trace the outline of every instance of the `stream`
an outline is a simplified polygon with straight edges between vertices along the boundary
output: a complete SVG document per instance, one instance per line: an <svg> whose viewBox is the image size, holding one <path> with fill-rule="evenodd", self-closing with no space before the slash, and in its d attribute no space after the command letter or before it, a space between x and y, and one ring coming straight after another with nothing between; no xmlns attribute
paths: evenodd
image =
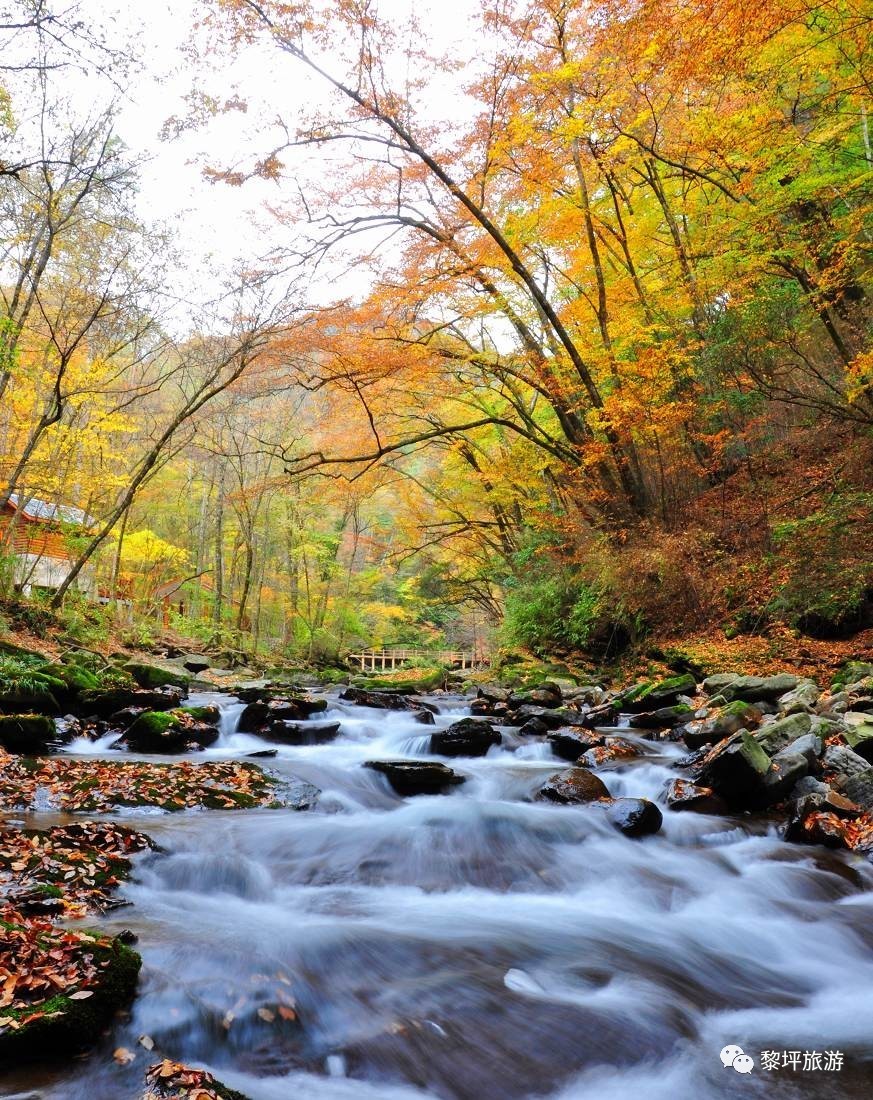
<svg viewBox="0 0 873 1100"><path fill-rule="evenodd" d="M681 746L635 739L648 754L599 773L613 795L647 796L661 805L665 824L658 835L635 841L618 834L599 809L528 801L548 777L566 766L545 744L504 729L504 744L481 758L443 760L468 780L449 794L401 799L364 760L427 756L430 731L408 713L379 711L341 702L331 693L328 711L315 718L342 722L340 737L329 745L278 748L278 756L255 763L309 781L323 792L315 809L119 814L125 824L147 831L165 851L141 857L121 896L131 903L100 922L107 930L133 929L145 964L131 1014L89 1055L51 1070L37 1066L0 1079L0 1096L26 1100L133 1100L141 1094L144 1067L161 1056L204 1066L254 1100L509 1100L540 1097L552 1100L685 1100L743 1096L851 1100L873 1096L873 866L864 858L782 843L774 824L667 811L662 794ZM242 705L226 695L202 694L189 700L222 707L221 737L197 759L237 757L277 746L235 731ZM764 1050L841 1051L845 1061L840 1071L764 1070L759 1056ZM735 1043L756 1061L747 1076L722 1065L718 1052ZM438 729L470 713L464 698L439 697ZM74 742L67 751L113 757L109 739ZM127 1067L112 1060L118 1046L138 1054ZM49 814L17 815L17 819L44 826ZM137 1043L144 1034L155 1042L150 1054Z"/></svg>

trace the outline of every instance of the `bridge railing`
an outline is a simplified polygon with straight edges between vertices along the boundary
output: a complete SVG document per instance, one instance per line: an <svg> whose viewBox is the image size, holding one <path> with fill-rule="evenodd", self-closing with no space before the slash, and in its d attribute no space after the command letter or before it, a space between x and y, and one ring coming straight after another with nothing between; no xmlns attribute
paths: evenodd
<svg viewBox="0 0 873 1100"><path fill-rule="evenodd" d="M486 666L489 662L487 655L469 650L446 649L442 650L428 650L412 647L385 647L380 649L373 648L350 654L346 660L358 663L362 671L387 671L418 662L435 663L462 670L472 669Z"/></svg>

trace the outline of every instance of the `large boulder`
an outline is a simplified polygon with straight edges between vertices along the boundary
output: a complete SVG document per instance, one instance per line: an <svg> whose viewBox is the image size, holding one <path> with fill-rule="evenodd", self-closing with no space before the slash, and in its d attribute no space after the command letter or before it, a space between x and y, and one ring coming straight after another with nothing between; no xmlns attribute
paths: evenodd
<svg viewBox="0 0 873 1100"><path fill-rule="evenodd" d="M700 784L711 788L731 802L743 804L752 804L760 802L764 789L764 783L772 765L767 753L748 731L744 730L716 746L707 756L699 777Z"/></svg>
<svg viewBox="0 0 873 1100"><path fill-rule="evenodd" d="M715 718L703 721L689 723L684 732L684 739L689 748L693 750L709 744L715 744L743 729L752 729L761 722L761 712L746 702L738 700L724 706Z"/></svg>
<svg viewBox="0 0 873 1100"><path fill-rule="evenodd" d="M211 663L210 659L200 654L189 654L184 655L180 658L180 662L184 668L190 672L195 673L201 672L207 670L211 667Z"/></svg>
<svg viewBox="0 0 873 1100"><path fill-rule="evenodd" d="M45 754L52 743L58 741L58 734L54 721L49 717L40 714L0 715L0 746L12 753L32 756Z"/></svg>
<svg viewBox="0 0 873 1100"><path fill-rule="evenodd" d="M609 790L600 778L586 768L578 767L557 773L549 778L536 795L536 799L568 804L585 803L610 798Z"/></svg>
<svg viewBox="0 0 873 1100"><path fill-rule="evenodd" d="M492 727L490 723L472 718L465 718L453 724L446 729L433 732L430 741L430 751L435 754L453 757L458 756L484 756L492 746L501 744L502 740L501 734Z"/></svg>
<svg viewBox="0 0 873 1100"><path fill-rule="evenodd" d="M772 702L796 688L799 682L798 677L787 674L780 674L770 677L740 676L723 686L720 690L720 694L729 702L738 699L748 702L768 701Z"/></svg>
<svg viewBox="0 0 873 1100"><path fill-rule="evenodd" d="M465 781L464 777L459 775L442 763L426 761L410 760L406 761L367 761L364 766L385 775L389 783L396 793L404 797L425 794L440 794Z"/></svg>
<svg viewBox="0 0 873 1100"><path fill-rule="evenodd" d="M607 815L610 822L617 830L630 837L639 837L656 833L660 830L663 820L660 809L650 800L639 798L616 798L607 808Z"/></svg>

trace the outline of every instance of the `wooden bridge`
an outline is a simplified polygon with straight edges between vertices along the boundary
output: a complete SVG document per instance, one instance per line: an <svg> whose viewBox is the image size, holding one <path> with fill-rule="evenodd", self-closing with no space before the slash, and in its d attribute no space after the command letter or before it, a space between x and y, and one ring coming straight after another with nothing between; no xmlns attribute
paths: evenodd
<svg viewBox="0 0 873 1100"><path fill-rule="evenodd" d="M362 671L394 670L405 665L430 664L437 664L460 670L470 670L487 666L491 662L485 654L472 651L454 650L431 650L419 648L387 647L379 649L370 649L348 655L348 662L358 662Z"/></svg>

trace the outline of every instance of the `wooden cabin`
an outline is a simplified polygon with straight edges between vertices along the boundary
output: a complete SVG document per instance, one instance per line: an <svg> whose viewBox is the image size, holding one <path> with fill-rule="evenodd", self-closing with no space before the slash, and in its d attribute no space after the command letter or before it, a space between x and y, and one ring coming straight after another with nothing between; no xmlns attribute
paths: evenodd
<svg viewBox="0 0 873 1100"><path fill-rule="evenodd" d="M78 556L78 550L75 545L76 536L86 534L97 522L80 508L13 493L0 513L0 544L4 553L13 557L13 575L15 588L26 595L41 591L52 592L60 587ZM77 588L92 597L96 596L95 569L89 565L81 571L75 582Z"/></svg>

